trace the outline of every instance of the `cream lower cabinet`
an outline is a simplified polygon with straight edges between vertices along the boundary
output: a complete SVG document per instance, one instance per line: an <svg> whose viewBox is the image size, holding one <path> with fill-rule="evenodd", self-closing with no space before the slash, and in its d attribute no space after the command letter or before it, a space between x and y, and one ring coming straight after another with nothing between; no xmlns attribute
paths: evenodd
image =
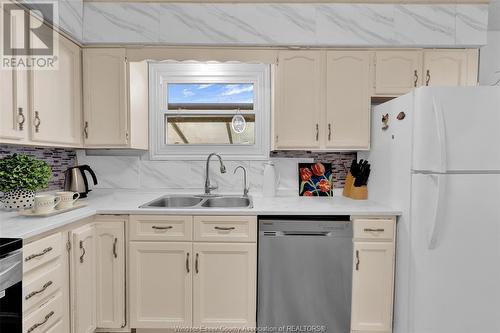
<svg viewBox="0 0 500 333"><path fill-rule="evenodd" d="M71 249L71 289L72 333L91 333L95 331L96 327L96 267L95 262L96 258L95 253L95 232L93 223L71 231L71 238L72 242Z"/></svg>
<svg viewBox="0 0 500 333"><path fill-rule="evenodd" d="M373 332L388 333L392 332L394 275L395 251L395 219L354 219L353 279L352 288L351 332Z"/></svg>
<svg viewBox="0 0 500 333"><path fill-rule="evenodd" d="M96 276L96 325L98 328L109 329L122 328L126 326L125 301L125 246L124 221L100 221L99 217L95 223Z"/></svg>
<svg viewBox="0 0 500 333"><path fill-rule="evenodd" d="M220 326L233 327L255 327L256 297L256 244L218 243L194 243L193 248L195 267L193 282L193 326L198 327L216 327Z"/></svg>
<svg viewBox="0 0 500 333"><path fill-rule="evenodd" d="M34 143L46 145L82 147L81 116L81 54L80 47L60 35L59 41L58 70L36 70L30 71L30 97L31 139Z"/></svg>
<svg viewBox="0 0 500 333"><path fill-rule="evenodd" d="M97 216L81 227L70 231L71 247L70 265L72 328L72 333L86 333L93 332L97 329L120 329L126 327L125 284L125 238L124 225L125 219L114 216Z"/></svg>
<svg viewBox="0 0 500 333"><path fill-rule="evenodd" d="M191 325L192 319L192 244L185 242L131 242L129 247L131 264L130 271L130 279L131 295L130 299L131 327L136 328L162 328L187 327Z"/></svg>
<svg viewBox="0 0 500 333"><path fill-rule="evenodd" d="M131 230L140 230L132 235L129 247L130 253L130 304L131 328L154 328L197 327L254 327L256 310L256 226L256 217L237 216L233 217L227 216L192 217L156 216L152 219L147 216L131 216ZM174 240L182 233L182 241ZM210 242L203 241L210 238L215 240Z"/></svg>
<svg viewBox="0 0 500 333"><path fill-rule="evenodd" d="M48 333L65 333L70 332L69 297L69 277L67 252L63 249L68 239L59 232L27 244L23 245L23 298L22 302L23 314L23 333Z"/></svg>

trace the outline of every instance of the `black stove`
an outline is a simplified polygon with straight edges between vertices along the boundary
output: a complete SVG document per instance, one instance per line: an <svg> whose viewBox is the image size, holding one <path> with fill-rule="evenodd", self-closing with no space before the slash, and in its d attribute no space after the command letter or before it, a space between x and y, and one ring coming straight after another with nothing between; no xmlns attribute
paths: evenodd
<svg viewBox="0 0 500 333"><path fill-rule="evenodd" d="M22 333L22 239L4 238L0 238L0 332L18 333Z"/></svg>

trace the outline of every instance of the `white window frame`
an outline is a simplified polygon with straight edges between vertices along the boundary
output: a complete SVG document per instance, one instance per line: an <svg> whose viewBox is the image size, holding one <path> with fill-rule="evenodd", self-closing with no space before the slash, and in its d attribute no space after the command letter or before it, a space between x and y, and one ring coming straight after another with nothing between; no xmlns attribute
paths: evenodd
<svg viewBox="0 0 500 333"><path fill-rule="evenodd" d="M149 88L150 108L149 112L150 128L150 160L204 160L210 152L219 152L225 159L236 160L265 160L269 159L271 127L271 72L270 65L264 64L230 63L202 62L182 62L168 61L168 62L149 63ZM252 83L254 87L254 111L250 112L255 115L255 131L254 135L255 141L253 145L215 145L210 144L198 145L166 145L166 136L165 115L169 113L167 104L167 90L165 86L169 83ZM234 113L234 111L222 111L217 114L230 113ZM245 111L241 109L240 113L244 115ZM186 116L191 112L185 111Z"/></svg>

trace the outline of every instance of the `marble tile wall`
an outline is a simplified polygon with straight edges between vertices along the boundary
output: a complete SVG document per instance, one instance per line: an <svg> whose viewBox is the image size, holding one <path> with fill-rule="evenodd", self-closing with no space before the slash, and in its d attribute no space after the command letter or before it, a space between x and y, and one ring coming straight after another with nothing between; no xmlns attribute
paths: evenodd
<svg viewBox="0 0 500 333"><path fill-rule="evenodd" d="M148 154L133 156L117 156L91 155L79 150L77 156L79 164L89 164L95 172L99 181L98 188L144 189L187 190L193 192L199 192L203 190L204 179L205 161L152 161L148 159ZM298 162L311 162L316 161L332 162L335 176L334 186L338 188L343 187L346 170L352 159L356 158L356 153L299 154L287 152L276 154L271 158L275 163L277 170L280 175L279 189L282 193L297 194L298 190L298 175L297 166ZM243 187L241 172L234 174L233 171L239 164L247 168L251 194L262 192L262 182L264 166L264 161L224 161L228 172L222 175L218 168L218 164L214 160L211 166L211 176L212 182L218 184L220 193L240 193Z"/></svg>
<svg viewBox="0 0 500 333"><path fill-rule="evenodd" d="M70 35L78 41L83 42L83 0L21 0L19 1L25 4L32 9L40 9L36 5L37 3L50 2L57 2L58 6L58 24L59 28Z"/></svg>
<svg viewBox="0 0 500 333"><path fill-rule="evenodd" d="M495 85L500 86L500 0L491 0L489 7L489 14L487 38L487 45L481 48L480 53L480 68L479 79L480 85Z"/></svg>
<svg viewBox="0 0 500 333"><path fill-rule="evenodd" d="M76 165L76 154L75 150L58 148L49 148L27 147L4 145L0 145L0 159L16 153L22 153L35 156L49 164L52 169L52 179L50 180L48 188L43 190L55 190L62 189L64 184L64 171L69 167Z"/></svg>
<svg viewBox="0 0 500 333"><path fill-rule="evenodd" d="M83 40L87 43L126 43L202 45L277 45L346 46L445 46L451 47L485 45L488 16L488 6L459 4L441 5L351 4L251 4L138 3L86 2L83 7Z"/></svg>

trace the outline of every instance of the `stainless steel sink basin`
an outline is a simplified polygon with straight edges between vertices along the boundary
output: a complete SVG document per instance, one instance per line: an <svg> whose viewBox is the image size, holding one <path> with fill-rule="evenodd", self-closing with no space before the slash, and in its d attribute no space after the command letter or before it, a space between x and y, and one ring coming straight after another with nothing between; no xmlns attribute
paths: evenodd
<svg viewBox="0 0 500 333"><path fill-rule="evenodd" d="M199 197L191 196L166 196L159 198L139 207L142 208L186 208L193 207L200 203L203 199Z"/></svg>
<svg viewBox="0 0 500 333"><path fill-rule="evenodd" d="M251 206L251 200L247 197L239 197L226 196L222 197L207 198L201 205L203 207L230 208L246 208Z"/></svg>
<svg viewBox="0 0 500 333"><path fill-rule="evenodd" d="M207 196L186 195L182 196L178 195L166 195L140 206L139 208L170 209L180 209L184 208L189 209L199 209L222 208L252 208L252 201L251 197L239 196L213 196L205 197Z"/></svg>

